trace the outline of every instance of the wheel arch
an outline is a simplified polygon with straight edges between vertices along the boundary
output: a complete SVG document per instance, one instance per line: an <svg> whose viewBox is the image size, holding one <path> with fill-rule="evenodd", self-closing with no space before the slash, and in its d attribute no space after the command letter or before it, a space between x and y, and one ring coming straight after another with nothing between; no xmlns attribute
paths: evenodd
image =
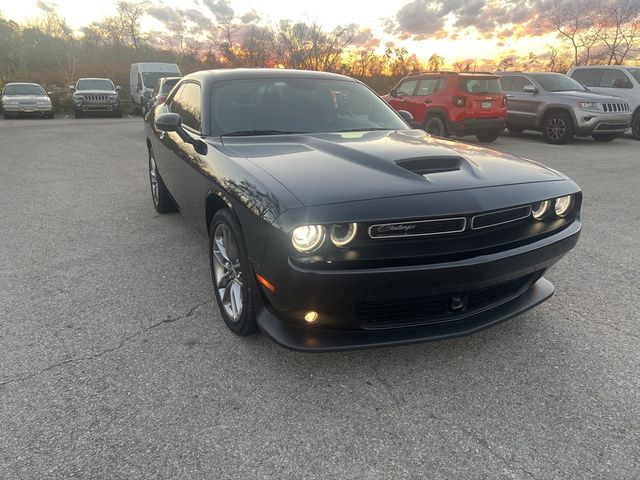
<svg viewBox="0 0 640 480"><path fill-rule="evenodd" d="M538 119L536 126L537 129L541 129L548 116L554 113L564 113L568 114L572 122L574 130L577 126L577 123L575 115L571 108L561 104L552 104L545 107Z"/></svg>
<svg viewBox="0 0 640 480"><path fill-rule="evenodd" d="M206 230L208 234L210 232L211 224L214 217L217 212L224 208L228 208L233 216L238 220L237 216L234 211L231 203L224 193L220 191L212 190L207 193L205 204L205 210Z"/></svg>

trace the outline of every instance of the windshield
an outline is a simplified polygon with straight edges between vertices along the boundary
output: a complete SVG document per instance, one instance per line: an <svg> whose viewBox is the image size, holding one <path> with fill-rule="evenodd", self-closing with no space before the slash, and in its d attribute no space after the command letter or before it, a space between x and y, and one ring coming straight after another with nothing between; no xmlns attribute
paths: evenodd
<svg viewBox="0 0 640 480"><path fill-rule="evenodd" d="M40 85L32 84L11 84L4 87L3 95L7 96L14 95L46 95L45 90Z"/></svg>
<svg viewBox="0 0 640 480"><path fill-rule="evenodd" d="M629 68L628 70L635 79L636 81L640 83L640 68Z"/></svg>
<svg viewBox="0 0 640 480"><path fill-rule="evenodd" d="M88 90L109 91L114 91L114 86L111 80L105 79L82 79L77 81L76 90Z"/></svg>
<svg viewBox="0 0 640 480"><path fill-rule="evenodd" d="M141 72L142 78L145 87L149 88L153 88L156 84L159 79L165 77L172 76L172 74L168 72Z"/></svg>
<svg viewBox="0 0 640 480"><path fill-rule="evenodd" d="M360 83L337 80L311 79L279 79L256 79L220 82L213 86L212 105L214 134L258 135L284 133L315 133L349 131L386 130L407 129L407 125L387 104L368 88Z"/></svg>
<svg viewBox="0 0 640 480"><path fill-rule="evenodd" d="M474 94L497 94L502 93L500 82L498 78L469 78L465 79L461 79L459 85L460 89L463 91Z"/></svg>
<svg viewBox="0 0 640 480"><path fill-rule="evenodd" d="M586 89L579 83L573 79L562 74L550 73L545 73L543 74L535 74L531 75L542 87L545 90L550 92L571 91L585 91Z"/></svg>

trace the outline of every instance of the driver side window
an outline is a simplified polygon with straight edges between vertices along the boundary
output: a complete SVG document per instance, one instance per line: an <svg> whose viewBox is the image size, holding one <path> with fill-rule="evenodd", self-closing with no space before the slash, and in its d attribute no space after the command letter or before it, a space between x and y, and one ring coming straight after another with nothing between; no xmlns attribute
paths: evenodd
<svg viewBox="0 0 640 480"><path fill-rule="evenodd" d="M169 107L171 112L180 114L183 125L192 129L199 133L201 129L201 92L200 85L193 83L186 83L181 86L174 96Z"/></svg>
<svg viewBox="0 0 640 480"><path fill-rule="evenodd" d="M397 89L397 96L413 96L415 90L419 80L407 80L402 83Z"/></svg>

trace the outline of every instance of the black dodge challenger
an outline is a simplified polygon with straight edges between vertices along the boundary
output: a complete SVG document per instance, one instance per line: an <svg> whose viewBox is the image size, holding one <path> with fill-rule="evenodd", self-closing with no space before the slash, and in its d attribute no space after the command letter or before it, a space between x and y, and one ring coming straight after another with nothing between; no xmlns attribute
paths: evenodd
<svg viewBox="0 0 640 480"><path fill-rule="evenodd" d="M317 72L261 69L200 71L183 78L166 100L147 115L145 124L153 205L158 212L180 211L209 242L210 265L215 295L225 324L239 336L261 331L286 348L308 351L338 350L402 344L466 335L500 323L541 303L552 295L555 287L542 275L577 243L580 232L581 189L565 175L534 162L482 148L434 138L409 126L410 113L397 113L363 83L340 75Z"/></svg>

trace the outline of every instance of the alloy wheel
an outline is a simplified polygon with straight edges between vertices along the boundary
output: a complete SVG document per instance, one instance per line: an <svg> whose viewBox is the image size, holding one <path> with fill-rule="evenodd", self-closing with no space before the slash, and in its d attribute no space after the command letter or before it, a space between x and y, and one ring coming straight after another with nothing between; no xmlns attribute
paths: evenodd
<svg viewBox="0 0 640 480"><path fill-rule="evenodd" d="M158 179L158 175L155 160L152 154L150 152L150 166L149 170L151 186L152 196L154 205L158 205L158 192L159 188Z"/></svg>
<svg viewBox="0 0 640 480"><path fill-rule="evenodd" d="M242 271L239 256L239 249L234 235L228 226L220 222L215 228L213 242L214 272L215 285L221 302L227 315L233 322L237 322L241 316L243 308L243 286Z"/></svg>
<svg viewBox="0 0 640 480"><path fill-rule="evenodd" d="M552 118L549 122L547 126L546 132L549 138L555 140L559 140L566 134L567 128L565 121L561 118Z"/></svg>

